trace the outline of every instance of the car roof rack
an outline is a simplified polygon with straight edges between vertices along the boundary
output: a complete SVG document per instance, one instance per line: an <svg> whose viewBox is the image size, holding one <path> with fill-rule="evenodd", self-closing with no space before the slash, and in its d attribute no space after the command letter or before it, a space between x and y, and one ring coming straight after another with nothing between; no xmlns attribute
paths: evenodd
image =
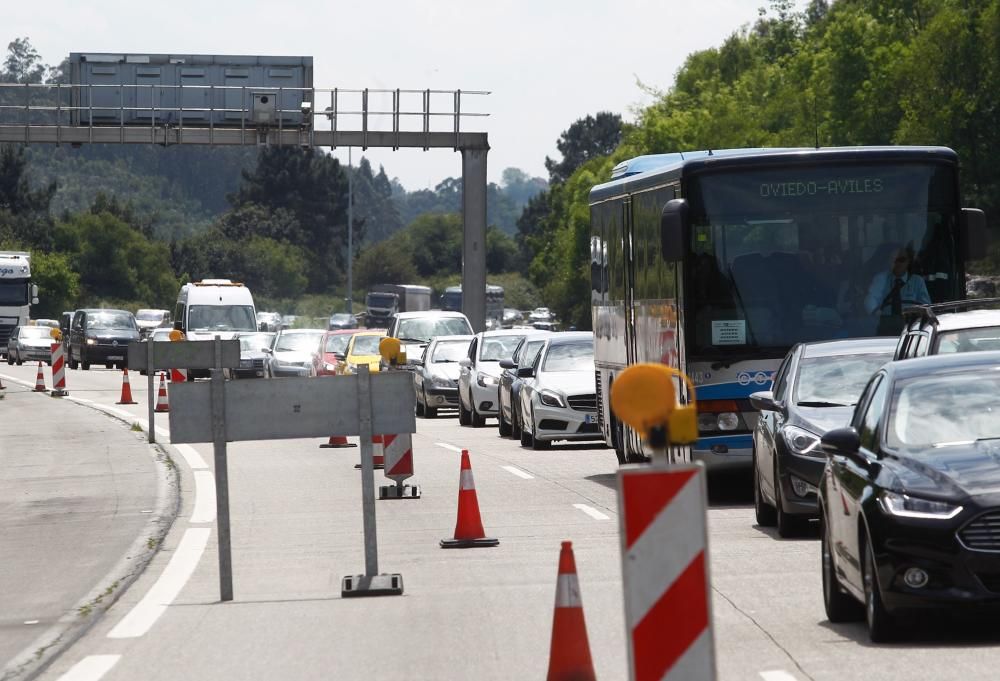
<svg viewBox="0 0 1000 681"><path fill-rule="evenodd" d="M986 309L1000 307L1000 298L976 298L925 305L912 306L905 308L902 312L904 319L911 320L915 318L925 318L935 325L938 320L937 314L953 313L979 309Z"/></svg>

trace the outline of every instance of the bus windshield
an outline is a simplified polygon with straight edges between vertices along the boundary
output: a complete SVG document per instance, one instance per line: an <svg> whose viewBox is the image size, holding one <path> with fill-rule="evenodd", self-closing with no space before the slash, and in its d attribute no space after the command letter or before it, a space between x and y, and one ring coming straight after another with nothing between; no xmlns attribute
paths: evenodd
<svg viewBox="0 0 1000 681"><path fill-rule="evenodd" d="M902 306L961 297L956 250L953 237L957 217L954 170L947 165L907 163L798 166L704 173L691 178L688 194L692 218L686 311L692 355L719 356L736 350L785 349L801 341L898 333L903 321L891 296L894 283L903 291L898 297Z"/></svg>

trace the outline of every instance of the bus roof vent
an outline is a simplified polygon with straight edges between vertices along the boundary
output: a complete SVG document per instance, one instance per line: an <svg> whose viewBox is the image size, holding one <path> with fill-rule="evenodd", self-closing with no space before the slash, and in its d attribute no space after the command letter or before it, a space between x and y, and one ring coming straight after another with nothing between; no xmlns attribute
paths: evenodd
<svg viewBox="0 0 1000 681"><path fill-rule="evenodd" d="M200 281L194 283L197 285L202 286L215 286L230 285L234 285L232 281L228 279L204 279Z"/></svg>
<svg viewBox="0 0 1000 681"><path fill-rule="evenodd" d="M615 166L612 172L611 179L613 180L657 169L661 167L680 162L684 160L684 155L680 153L669 153L665 154L656 154L639 156L622 162Z"/></svg>

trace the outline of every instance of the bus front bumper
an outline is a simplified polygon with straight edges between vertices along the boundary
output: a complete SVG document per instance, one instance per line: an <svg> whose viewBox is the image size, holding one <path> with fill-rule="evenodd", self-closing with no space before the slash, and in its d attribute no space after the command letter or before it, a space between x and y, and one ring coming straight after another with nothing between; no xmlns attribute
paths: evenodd
<svg viewBox="0 0 1000 681"><path fill-rule="evenodd" d="M750 469L752 461L752 435L748 434L732 435L700 438L692 448L692 460L703 462L709 471Z"/></svg>

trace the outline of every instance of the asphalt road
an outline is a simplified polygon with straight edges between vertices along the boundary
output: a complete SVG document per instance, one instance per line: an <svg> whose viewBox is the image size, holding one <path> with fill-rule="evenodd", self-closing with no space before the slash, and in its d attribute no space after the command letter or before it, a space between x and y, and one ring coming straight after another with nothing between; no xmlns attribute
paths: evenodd
<svg viewBox="0 0 1000 681"><path fill-rule="evenodd" d="M522 679L542 677L547 667L559 542L573 540L589 637L598 679L627 679L614 458L610 451L593 445L561 445L536 453L497 436L496 428L460 428L453 417L419 421L414 443L419 500L377 502L380 571L403 574L405 596L342 600L340 578L364 571L358 449L319 450L317 440L231 444L229 454L235 601L220 605L211 485L211 447L198 446L177 451L183 497L181 513L148 570L79 642L60 657L41 678L48 679L380 679ZM770 681L868 679L996 679L1000 661L998 628L937 618L915 626L904 643L869 645L863 624L830 625L822 610L817 537L786 540L754 525L748 475L711 479L709 521L714 630L720 679ZM443 551L437 542L454 531L460 448L470 449L484 526L501 544L493 549ZM99 370L68 372L70 392L108 406L118 399L121 373ZM35 369L3 367L0 373L33 380ZM144 418L145 406L127 407L138 421Z"/></svg>

